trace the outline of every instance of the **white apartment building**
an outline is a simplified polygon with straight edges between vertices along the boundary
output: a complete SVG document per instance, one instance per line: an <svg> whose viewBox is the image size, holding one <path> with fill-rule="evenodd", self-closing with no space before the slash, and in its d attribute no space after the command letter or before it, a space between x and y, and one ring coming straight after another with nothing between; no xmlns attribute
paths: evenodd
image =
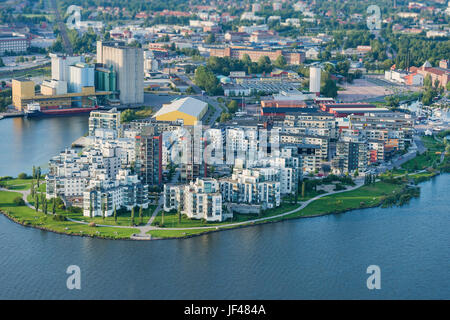
<svg viewBox="0 0 450 320"><path fill-rule="evenodd" d="M219 183L214 179L197 179L196 181L184 186L184 200L183 213L187 215L188 218L195 219L203 219L207 221L224 221L228 216L223 214L222 209L222 196L221 198Z"/></svg>
<svg viewBox="0 0 450 320"><path fill-rule="evenodd" d="M244 170L235 169L231 178L220 178L220 188L224 202L237 203L256 204L261 205L264 209L269 208L273 208L279 206L281 202L281 189L279 179L279 170L270 167L266 168L242 169Z"/></svg>
<svg viewBox="0 0 450 320"><path fill-rule="evenodd" d="M106 216L112 216L115 210L123 208L130 210L134 207L141 207L146 210L149 204L148 195L148 186L141 183L137 175L133 175L127 170L120 170L115 179L111 180L104 175L99 175L94 179L90 180L89 184L83 194L83 216L102 216L104 211Z"/></svg>

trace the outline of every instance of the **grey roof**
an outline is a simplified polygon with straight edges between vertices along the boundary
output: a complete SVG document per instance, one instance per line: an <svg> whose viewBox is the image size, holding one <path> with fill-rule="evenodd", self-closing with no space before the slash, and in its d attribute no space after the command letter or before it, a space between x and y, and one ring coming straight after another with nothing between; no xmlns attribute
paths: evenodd
<svg viewBox="0 0 450 320"><path fill-rule="evenodd" d="M200 100L189 97L184 98L175 100L171 103L163 106L160 110L157 111L153 117L155 117L166 114L171 112L178 111L198 118L202 111L207 107L207 103Z"/></svg>

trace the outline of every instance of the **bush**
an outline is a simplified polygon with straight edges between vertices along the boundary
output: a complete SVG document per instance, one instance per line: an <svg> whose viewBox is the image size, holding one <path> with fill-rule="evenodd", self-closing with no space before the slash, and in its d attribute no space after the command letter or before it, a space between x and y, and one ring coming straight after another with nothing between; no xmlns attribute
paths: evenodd
<svg viewBox="0 0 450 320"><path fill-rule="evenodd" d="M96 227L96 224L94 222L90 222L89 225L89 227Z"/></svg>
<svg viewBox="0 0 450 320"><path fill-rule="evenodd" d="M17 206L24 206L25 204L25 202L22 197L18 196L19 197L14 198L13 203Z"/></svg>
<svg viewBox="0 0 450 320"><path fill-rule="evenodd" d="M65 221L66 219L63 215L59 214L55 214L53 217L53 220L58 221Z"/></svg>
<svg viewBox="0 0 450 320"><path fill-rule="evenodd" d="M78 207L70 206L67 210L71 213L82 213L82 208Z"/></svg>

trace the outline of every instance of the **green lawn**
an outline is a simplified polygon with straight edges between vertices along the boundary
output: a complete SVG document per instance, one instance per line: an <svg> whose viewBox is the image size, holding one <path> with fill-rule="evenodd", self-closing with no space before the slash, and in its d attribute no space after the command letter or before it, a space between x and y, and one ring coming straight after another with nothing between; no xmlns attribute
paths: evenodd
<svg viewBox="0 0 450 320"><path fill-rule="evenodd" d="M298 212L288 215L283 218L289 218L304 217L332 213L343 212L348 210L371 207L379 205L381 203L383 196L397 191L401 189L401 185L390 184L383 182L378 182L374 184L363 186L355 190L326 196L311 203L305 208Z"/></svg>
<svg viewBox="0 0 450 320"><path fill-rule="evenodd" d="M8 189L13 190L25 190L30 189L32 179L21 179L15 178L17 179L6 180L2 180L1 183L7 186Z"/></svg>
<svg viewBox="0 0 450 320"><path fill-rule="evenodd" d="M180 223L177 213L164 212L164 227L169 228L183 228L206 227L210 226L212 227L219 226L232 223L244 222L250 220L277 215L291 210L301 205L300 201L298 204L282 203L280 207L275 208L266 210L259 215L255 214L235 214L232 220L228 219L228 220L221 222L204 222L200 220L196 219L190 219L183 215ZM156 226L161 225L162 217L162 211L160 211L151 225Z"/></svg>
<svg viewBox="0 0 450 320"><path fill-rule="evenodd" d="M93 222L97 224L111 225L124 226L131 226L131 211L127 211L129 212L121 213L121 215L118 211L117 222L115 221L113 216L109 217L105 217L105 220L101 217L97 217L91 218L83 216L81 213L67 213L67 216L73 219L81 221L89 222ZM143 210L143 222L141 225L139 215L139 210L135 210L134 224L137 226L146 224L150 218L156 206L149 206L148 209Z"/></svg>
<svg viewBox="0 0 450 320"><path fill-rule="evenodd" d="M152 230L146 233L153 237L158 238L175 238L186 237L194 235L198 235L209 232L213 230L215 230L215 228L210 228L206 229L202 229L180 230Z"/></svg>
<svg viewBox="0 0 450 320"><path fill-rule="evenodd" d="M97 216L92 218L86 217L81 213L74 213L60 208L56 208L56 213L61 214L72 219L89 223L92 222L99 224L117 226L131 226L131 211L126 212L122 212L118 211L117 222L115 221L113 216L109 217L102 218L101 216ZM150 204L148 209L143 210L143 222L141 225L139 215L139 210L135 210L134 225L138 226L146 224L151 216L156 206ZM34 198L29 195L28 194L27 199L30 204L34 206ZM48 207L48 212L51 213L52 209L52 202L53 201L49 200Z"/></svg>
<svg viewBox="0 0 450 320"><path fill-rule="evenodd" d="M6 213L20 223L31 226L45 228L52 231L75 235L87 235L119 239L129 238L134 233L139 233L139 229L129 228L95 227L91 227L87 225L66 221L54 221L52 215L46 215L40 212L37 212L25 206L16 206L13 202L14 198L23 196L18 192L0 191L0 210Z"/></svg>
<svg viewBox="0 0 450 320"><path fill-rule="evenodd" d="M425 136L421 138L425 147L429 150L404 163L401 167L409 171L415 171L425 169L429 167L433 166L433 164L439 164L440 160L440 154L435 154L438 152L442 152L446 149L442 142L438 141L432 136Z"/></svg>

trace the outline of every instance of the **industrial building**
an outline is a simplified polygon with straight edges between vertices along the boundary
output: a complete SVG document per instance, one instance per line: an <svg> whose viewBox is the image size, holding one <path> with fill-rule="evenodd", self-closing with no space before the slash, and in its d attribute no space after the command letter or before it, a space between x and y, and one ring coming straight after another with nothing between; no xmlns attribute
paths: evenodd
<svg viewBox="0 0 450 320"><path fill-rule="evenodd" d="M12 79L12 101L15 108L20 111L27 111L27 105L32 104L39 104L39 108L41 112L51 114L61 113L80 112L78 109L83 109L82 107L76 108L72 108L75 103L85 106L95 107L97 104L97 97L105 96L111 94L111 92L96 92L94 86L82 87L80 92L70 93L64 93L64 82L60 84L54 81L47 81L42 84L40 93L35 93L35 83L29 79ZM86 108L86 111L91 111L90 108Z"/></svg>
<svg viewBox="0 0 450 320"><path fill-rule="evenodd" d="M159 121L174 121L181 122L185 125L194 125L201 120L206 113L208 109L208 104L200 100L189 97L176 100L168 104L163 105L161 109L152 117Z"/></svg>
<svg viewBox="0 0 450 320"><path fill-rule="evenodd" d="M97 41L97 63L102 65L104 68L108 68L112 67L112 71L116 72L116 75L110 77L116 77L116 90L118 91L121 104L135 104L144 102L144 90L143 86L144 82L144 67L143 52L142 48L133 47L127 46L123 43L119 42L110 42L104 43L101 41ZM101 75L106 77L106 71L98 69L99 71L104 73ZM96 81L101 81L99 75ZM110 84L113 80L111 78L109 82ZM105 85L108 81L104 81Z"/></svg>
<svg viewBox="0 0 450 320"><path fill-rule="evenodd" d="M83 56L71 56L56 54L51 54L51 70L52 78L49 80L44 80L40 86L40 92L36 89L36 85L33 81L24 78L12 80L12 95L13 105L20 111L24 111L28 116L43 115L56 115L87 112L97 109L99 104L106 102L106 98L112 96L116 93L114 85L103 85L101 89L96 91L96 79L101 77L95 74L103 71L97 71L94 65L85 63Z"/></svg>

